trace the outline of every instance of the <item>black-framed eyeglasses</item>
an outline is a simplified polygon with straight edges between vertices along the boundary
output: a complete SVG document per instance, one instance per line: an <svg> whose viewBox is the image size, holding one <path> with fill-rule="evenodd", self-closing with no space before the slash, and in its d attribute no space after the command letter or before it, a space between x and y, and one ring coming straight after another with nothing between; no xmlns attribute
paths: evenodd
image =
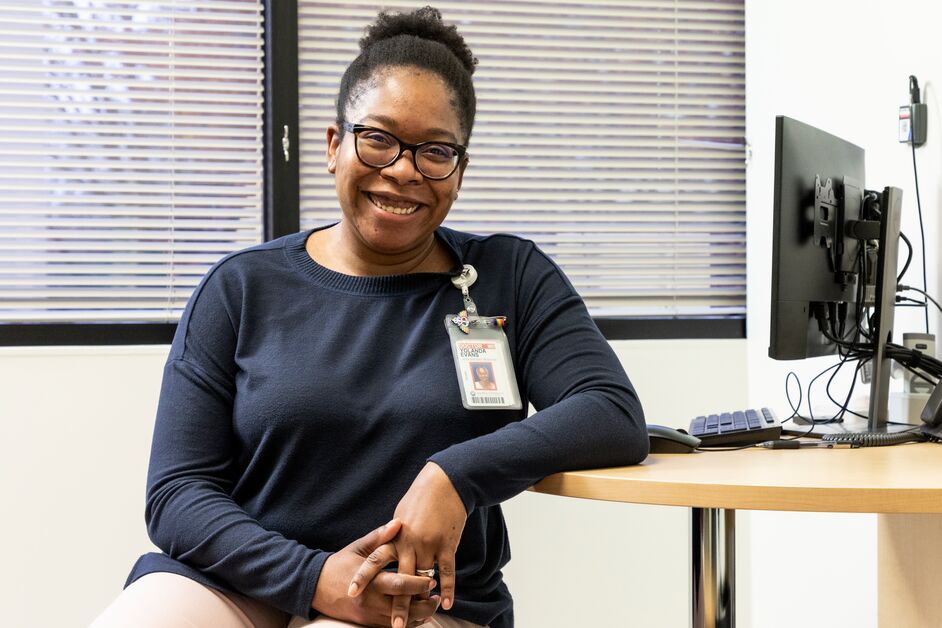
<svg viewBox="0 0 942 628"><path fill-rule="evenodd" d="M378 168L388 167L397 161L406 150L412 151L416 168L424 177L434 180L442 180L451 176L456 171L468 148L458 144L436 141L430 141L413 144L404 142L388 131L365 125L343 122L342 126L344 130L353 133L355 137L355 150L360 161L367 166Z"/></svg>

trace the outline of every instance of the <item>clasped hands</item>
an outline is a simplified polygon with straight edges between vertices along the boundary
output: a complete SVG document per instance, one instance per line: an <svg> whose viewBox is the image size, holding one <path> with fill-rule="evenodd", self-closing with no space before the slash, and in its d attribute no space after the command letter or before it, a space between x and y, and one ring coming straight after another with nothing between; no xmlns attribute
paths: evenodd
<svg viewBox="0 0 942 628"><path fill-rule="evenodd" d="M312 604L314 609L328 616L369 626L399 628L422 625L435 613L440 605L446 610L452 608L455 592L455 554L467 517L464 505L444 471L434 463L427 463L398 504L393 519L329 557L323 567ZM417 569L427 569L437 564L441 595L429 595L436 583L433 578L415 575ZM398 561L398 573L382 571L392 561Z"/></svg>

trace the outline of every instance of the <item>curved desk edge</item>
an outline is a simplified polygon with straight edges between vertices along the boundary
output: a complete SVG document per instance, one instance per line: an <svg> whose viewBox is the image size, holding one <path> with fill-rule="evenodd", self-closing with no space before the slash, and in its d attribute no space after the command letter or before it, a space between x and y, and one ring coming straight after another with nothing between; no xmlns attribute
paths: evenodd
<svg viewBox="0 0 942 628"><path fill-rule="evenodd" d="M549 476L531 488L535 492L588 499L656 505L733 509L865 513L942 513L942 449L937 445L919 445L923 449L909 448L906 459L903 452L849 450L791 451L749 451L686 455L654 454L638 466L564 472ZM729 481L733 472L741 474L743 481ZM698 467L701 463L709 465L703 474ZM841 460L855 462L841 468Z"/></svg>

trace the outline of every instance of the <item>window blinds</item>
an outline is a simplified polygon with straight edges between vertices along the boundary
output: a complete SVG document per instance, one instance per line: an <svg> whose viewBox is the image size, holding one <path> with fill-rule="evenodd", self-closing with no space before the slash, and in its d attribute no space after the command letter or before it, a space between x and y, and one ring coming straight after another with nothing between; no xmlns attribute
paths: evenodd
<svg viewBox="0 0 942 628"><path fill-rule="evenodd" d="M479 108L469 149L471 160L460 195L445 225L477 233L511 232L534 240L561 265L596 316L662 316L743 315L745 307L745 171L744 12L742 0L630 0L588 3L512 0L434 3L446 20L457 25L480 62L474 77ZM340 75L359 50L356 43L381 6L406 12L418 5L404 0L328 2L299 0L299 78L301 105L301 225L306 228L339 219L333 181L324 166L324 128L332 122Z"/></svg>
<svg viewBox="0 0 942 628"><path fill-rule="evenodd" d="M253 0L141 0L133 2L93 0L0 0L0 295L0 322L176 322L191 292L210 265L229 252L261 241L262 205L263 26L261 1Z"/></svg>

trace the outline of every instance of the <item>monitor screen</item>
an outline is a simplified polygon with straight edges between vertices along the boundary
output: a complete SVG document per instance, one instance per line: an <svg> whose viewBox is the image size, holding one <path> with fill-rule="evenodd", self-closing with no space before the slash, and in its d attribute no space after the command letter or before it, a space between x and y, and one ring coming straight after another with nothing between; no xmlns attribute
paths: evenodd
<svg viewBox="0 0 942 628"><path fill-rule="evenodd" d="M791 118L777 116L776 125L772 250L770 358L783 360L837 354L839 349L821 330L821 319L826 316L831 336L852 340L867 310L862 307L864 291L859 289L861 267L865 269L860 240L845 236L845 224L861 219L865 178L863 149L842 139Z"/></svg>

